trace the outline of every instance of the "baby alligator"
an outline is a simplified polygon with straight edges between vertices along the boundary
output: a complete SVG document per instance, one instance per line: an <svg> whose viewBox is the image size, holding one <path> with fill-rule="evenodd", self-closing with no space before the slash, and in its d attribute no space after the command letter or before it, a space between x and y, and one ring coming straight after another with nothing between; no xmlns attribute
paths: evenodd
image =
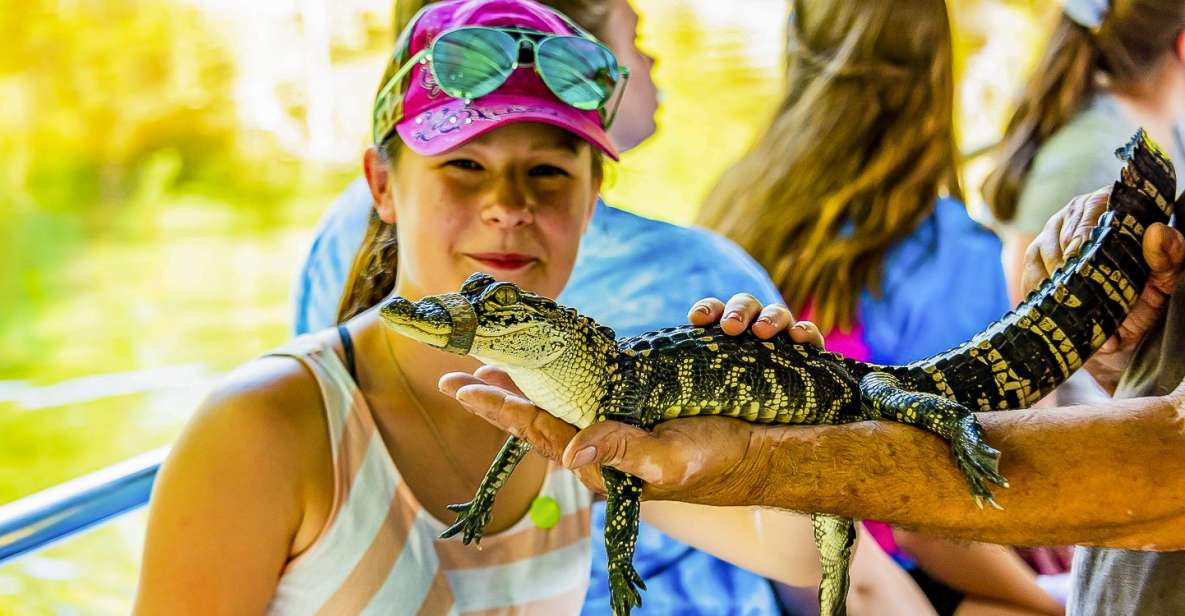
<svg viewBox="0 0 1185 616"><path fill-rule="evenodd" d="M484 274L471 274L458 292L428 297L415 302L395 297L379 310L386 323L398 332L439 349L470 356L505 370L535 405L580 428L608 418L650 428L662 421L701 415L722 415L752 422L786 424L833 424L870 419L889 419L924 428L947 440L976 501L995 504L986 482L1008 487L998 470L998 452L984 442L974 412L1028 407L1062 383L1118 328L1145 283L1150 271L1142 257L1142 238L1148 225L1169 220L1176 180L1171 164L1142 130L1117 155L1126 162L1107 209L1083 247L1014 310L963 345L906 366L875 366L792 342L784 335L765 342L749 334L728 337L717 327L673 327L618 340L612 330L550 300ZM623 616L639 603L644 584L632 564L638 521L641 480L606 466L602 469L607 492L606 541L613 610ZM823 571L819 594L822 614L844 614L848 584L847 571L855 534L854 520L816 513L812 518ZM480 540L497 491L530 447L512 436L501 450L471 502L450 506L460 517L442 536L463 533L464 543Z"/></svg>

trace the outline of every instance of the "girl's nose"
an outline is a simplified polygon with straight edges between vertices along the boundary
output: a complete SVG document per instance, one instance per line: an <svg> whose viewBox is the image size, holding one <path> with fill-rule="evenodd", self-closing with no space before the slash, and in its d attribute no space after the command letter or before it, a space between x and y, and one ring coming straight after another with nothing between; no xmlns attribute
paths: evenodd
<svg viewBox="0 0 1185 616"><path fill-rule="evenodd" d="M501 200L487 207L482 213L483 221L505 229L511 229L528 225L533 221L533 214L531 209L522 204L507 203Z"/></svg>

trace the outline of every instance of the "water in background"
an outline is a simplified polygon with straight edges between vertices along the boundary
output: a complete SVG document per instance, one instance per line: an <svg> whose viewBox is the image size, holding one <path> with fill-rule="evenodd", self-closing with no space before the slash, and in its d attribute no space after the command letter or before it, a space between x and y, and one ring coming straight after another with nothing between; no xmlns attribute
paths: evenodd
<svg viewBox="0 0 1185 616"><path fill-rule="evenodd" d="M171 442L218 375L284 341L290 328L288 294L293 273L320 213L355 174L366 138L370 100L389 40L389 4L382 0L239 3L228 0L111 0L101 3L0 1L0 220L0 485L0 504ZM607 200L637 212L679 222L690 222L704 194L727 163L742 154L777 99L784 9L783 0L635 0L642 20L642 45L660 57L655 75L665 97L656 138L629 154L611 172ZM136 579L145 515L141 512L0 568L0 614L126 614ZM1040 32L1028 3L956 1L963 141L972 148L997 136L1018 68L1032 64L1031 45Z"/></svg>

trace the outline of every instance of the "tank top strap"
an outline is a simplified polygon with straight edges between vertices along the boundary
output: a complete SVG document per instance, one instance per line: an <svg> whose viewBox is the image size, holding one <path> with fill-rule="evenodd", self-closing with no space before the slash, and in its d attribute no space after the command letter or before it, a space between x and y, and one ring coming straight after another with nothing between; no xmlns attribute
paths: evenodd
<svg viewBox="0 0 1185 616"><path fill-rule="evenodd" d="M332 522L351 491L351 486L359 479L358 473L369 456L374 467L371 471L387 476L380 483L393 486L401 482L401 478L382 442L371 410L356 382L330 342L331 338L325 333L300 336L268 355L291 357L302 363L311 372L318 384L321 393L329 435L335 480L333 504L328 523Z"/></svg>
<svg viewBox="0 0 1185 616"><path fill-rule="evenodd" d="M373 416L357 384L331 344L327 342L324 334L308 334L296 338L267 355L291 357L302 363L312 374L317 382L321 392L330 433L330 440L335 461L341 459L340 448L347 442L342 439L347 436L348 426L354 422L368 434L373 434L375 427Z"/></svg>

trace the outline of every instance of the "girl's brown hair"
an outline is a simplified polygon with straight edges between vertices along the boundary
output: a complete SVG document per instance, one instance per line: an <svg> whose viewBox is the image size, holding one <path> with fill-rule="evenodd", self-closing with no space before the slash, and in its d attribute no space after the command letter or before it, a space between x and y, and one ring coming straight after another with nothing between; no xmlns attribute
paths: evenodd
<svg viewBox="0 0 1185 616"><path fill-rule="evenodd" d="M1022 185L1041 145L1070 120L1101 87L1136 85L1171 49L1176 36L1185 28L1185 3L1178 0L1111 0L1111 9L1093 32L1060 13L1044 54L1024 89L1016 109L1007 126L998 157L999 163L982 186L983 197L997 221L1006 222L1014 218Z"/></svg>
<svg viewBox="0 0 1185 616"><path fill-rule="evenodd" d="M931 213L940 193L962 198L953 124L953 77L951 33L944 0L861 0L853 3L828 0L794 0L787 36L787 90L768 130L718 182L703 205L698 222L735 240L769 271L789 305L797 312L809 301L816 321L824 331L853 323L858 295L866 288L878 293L883 254Z"/></svg>
<svg viewBox="0 0 1185 616"><path fill-rule="evenodd" d="M338 323L343 322L377 304L394 289L397 277L398 245L395 225L385 223L379 218L376 210L372 209L365 235L352 264L338 308ZM566 14L577 24L598 38L602 38L613 3L625 0L539 0L540 2ZM393 10L394 32L400 33L421 8L437 0L398 0ZM384 163L395 165L400 144L397 133L393 133L377 148ZM600 175L603 159L598 151L593 150L594 175Z"/></svg>

